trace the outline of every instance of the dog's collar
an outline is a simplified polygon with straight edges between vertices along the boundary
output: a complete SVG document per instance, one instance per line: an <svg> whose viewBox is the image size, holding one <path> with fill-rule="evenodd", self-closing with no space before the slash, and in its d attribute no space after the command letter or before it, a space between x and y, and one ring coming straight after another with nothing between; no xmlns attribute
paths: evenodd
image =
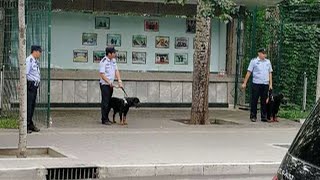
<svg viewBox="0 0 320 180"><path fill-rule="evenodd" d="M128 104L127 100L124 98L123 98L125 106L127 104Z"/></svg>

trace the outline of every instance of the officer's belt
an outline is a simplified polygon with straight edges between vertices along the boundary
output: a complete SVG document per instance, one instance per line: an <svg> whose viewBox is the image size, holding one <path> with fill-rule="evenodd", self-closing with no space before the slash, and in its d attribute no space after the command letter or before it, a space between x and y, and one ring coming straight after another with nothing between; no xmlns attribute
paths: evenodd
<svg viewBox="0 0 320 180"><path fill-rule="evenodd" d="M38 87L40 83L40 81L29 81L29 80L27 81L31 83L35 86Z"/></svg>

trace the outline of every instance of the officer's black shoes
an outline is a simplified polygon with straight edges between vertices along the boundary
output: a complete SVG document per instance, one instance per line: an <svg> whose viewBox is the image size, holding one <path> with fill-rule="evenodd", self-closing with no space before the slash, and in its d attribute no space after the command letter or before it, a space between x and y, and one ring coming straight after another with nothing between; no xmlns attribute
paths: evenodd
<svg viewBox="0 0 320 180"><path fill-rule="evenodd" d="M257 119L255 118L251 118L249 119L253 122L256 122Z"/></svg>
<svg viewBox="0 0 320 180"><path fill-rule="evenodd" d="M263 119L260 120L263 122L268 122L268 120L263 118Z"/></svg>
<svg viewBox="0 0 320 180"><path fill-rule="evenodd" d="M28 134L29 132L29 131L34 132L39 132L41 130L35 126L28 128Z"/></svg>
<svg viewBox="0 0 320 180"><path fill-rule="evenodd" d="M102 124L107 125L111 125L113 124L109 121L104 121L106 122L102 122Z"/></svg>
<svg viewBox="0 0 320 180"><path fill-rule="evenodd" d="M33 129L30 129L34 132L40 132L40 129L34 126Z"/></svg>
<svg viewBox="0 0 320 180"><path fill-rule="evenodd" d="M109 123L114 124L112 121L108 120Z"/></svg>
<svg viewBox="0 0 320 180"><path fill-rule="evenodd" d="M32 133L32 130L31 129L27 129L27 133L30 134Z"/></svg>

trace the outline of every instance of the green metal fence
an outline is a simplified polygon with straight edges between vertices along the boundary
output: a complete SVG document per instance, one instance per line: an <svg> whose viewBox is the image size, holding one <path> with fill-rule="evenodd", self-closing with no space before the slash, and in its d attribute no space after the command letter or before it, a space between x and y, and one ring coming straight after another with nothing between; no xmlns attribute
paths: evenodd
<svg viewBox="0 0 320 180"><path fill-rule="evenodd" d="M1 116L17 116L19 111L19 101L17 88L18 88L19 77L18 56L18 0L0 0L0 11L1 15L0 20L0 63L2 68L1 75ZM50 70L50 37L51 19L50 15L51 11L51 1L45 0L26 0L26 9L27 57L30 53L30 48L32 44L41 45L44 51L40 60L41 80L41 84L38 90L37 103L34 117L34 121L40 126L49 126L50 108Z"/></svg>
<svg viewBox="0 0 320 180"><path fill-rule="evenodd" d="M320 37L320 1L308 2L291 2L287 1L280 4L274 7L263 8L256 8L248 9L246 17L244 21L245 25L244 40L244 58L242 62L242 73L241 77L244 77L246 70L251 59L257 55L256 50L261 47L267 48L268 54L268 59L270 59L273 66L273 83L274 91L283 93L288 101L289 105L301 107L303 100L303 92L304 82L303 75L305 71L308 77L307 100L307 104L310 108L314 104L315 100L317 65L319 57ZM249 106L251 90L250 85L246 92L246 99L245 104Z"/></svg>

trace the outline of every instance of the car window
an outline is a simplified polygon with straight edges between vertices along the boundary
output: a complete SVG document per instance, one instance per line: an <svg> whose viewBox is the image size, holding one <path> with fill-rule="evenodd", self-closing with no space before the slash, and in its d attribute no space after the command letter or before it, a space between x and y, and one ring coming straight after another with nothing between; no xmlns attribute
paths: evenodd
<svg viewBox="0 0 320 180"><path fill-rule="evenodd" d="M295 157L312 164L318 167L320 167L320 101L318 101L318 102L309 116L304 124L301 128L291 147L289 151L289 153Z"/></svg>

